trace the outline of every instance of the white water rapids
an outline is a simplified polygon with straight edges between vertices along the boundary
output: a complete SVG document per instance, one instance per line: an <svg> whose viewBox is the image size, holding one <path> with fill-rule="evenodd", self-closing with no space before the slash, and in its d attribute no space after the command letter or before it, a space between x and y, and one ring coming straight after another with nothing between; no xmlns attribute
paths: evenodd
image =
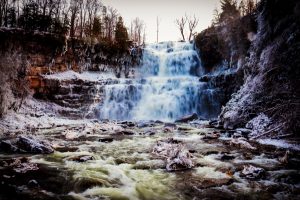
<svg viewBox="0 0 300 200"><path fill-rule="evenodd" d="M115 84L105 86L105 98L104 102L100 107L100 119L131 120L150 120L173 121L185 115L195 113L205 118L213 118L217 116L220 108L217 91L209 88L207 83L199 81L198 75L201 74L201 63L196 51L191 43L179 42L166 42L157 44L147 45L143 52L142 65L139 78L131 79L121 79Z"/></svg>

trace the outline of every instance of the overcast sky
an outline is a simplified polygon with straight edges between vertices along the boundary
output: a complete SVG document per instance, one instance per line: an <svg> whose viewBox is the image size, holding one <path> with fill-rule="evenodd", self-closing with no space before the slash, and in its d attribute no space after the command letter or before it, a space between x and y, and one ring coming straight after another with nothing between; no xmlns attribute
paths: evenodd
<svg viewBox="0 0 300 200"><path fill-rule="evenodd" d="M157 15L160 20L159 37L159 41L172 41L181 39L180 33L175 24L175 19L180 17L186 14L189 15L196 15L197 18L199 18L199 23L195 32L199 32L204 29L208 27L211 23L214 8L219 5L219 0L103 0L105 6L111 6L116 8L124 19L126 25L129 27L132 19L138 17L144 21L146 25L146 39L148 43L156 42L156 21Z"/></svg>

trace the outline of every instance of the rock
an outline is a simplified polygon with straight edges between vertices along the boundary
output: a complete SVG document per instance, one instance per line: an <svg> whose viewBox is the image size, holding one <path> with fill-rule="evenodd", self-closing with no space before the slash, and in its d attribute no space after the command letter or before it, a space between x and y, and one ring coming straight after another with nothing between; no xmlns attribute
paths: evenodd
<svg viewBox="0 0 300 200"><path fill-rule="evenodd" d="M153 127L155 124L151 122L142 122L138 123L137 127L142 128L149 127Z"/></svg>
<svg viewBox="0 0 300 200"><path fill-rule="evenodd" d="M177 126L175 123L164 123L164 127L167 127L175 129Z"/></svg>
<svg viewBox="0 0 300 200"><path fill-rule="evenodd" d="M231 139L230 144L230 145L239 147L240 148L244 148L248 149L255 150L257 149L251 145L251 144L247 142L245 138L239 137L241 138L235 138Z"/></svg>
<svg viewBox="0 0 300 200"><path fill-rule="evenodd" d="M176 120L175 121L175 122L180 123L186 123L190 121L192 121L198 119L198 115L195 113L191 114L193 115L188 115Z"/></svg>
<svg viewBox="0 0 300 200"><path fill-rule="evenodd" d="M30 163L28 158L24 157L18 157L20 158L15 158L8 160L2 161L1 166L6 167L12 168L15 172L20 173L25 173L29 171L34 171L39 169L36 163Z"/></svg>
<svg viewBox="0 0 300 200"><path fill-rule="evenodd" d="M164 169L166 165L164 160L155 159L153 160L139 161L135 163L134 168L135 169L144 169L142 170L149 169L153 170L156 169Z"/></svg>
<svg viewBox="0 0 300 200"><path fill-rule="evenodd" d="M236 132L240 134L244 137L248 137L248 135L253 131L251 129L243 128L238 128L237 127Z"/></svg>
<svg viewBox="0 0 300 200"><path fill-rule="evenodd" d="M79 132L80 130L75 131L71 130L66 130L63 134L67 140L72 140L77 139L84 136L85 135Z"/></svg>
<svg viewBox="0 0 300 200"><path fill-rule="evenodd" d="M144 132L140 134L150 136L157 134L156 133L154 130L146 130L148 131L144 131Z"/></svg>
<svg viewBox="0 0 300 200"><path fill-rule="evenodd" d="M255 137L259 136L260 133L262 133L266 132L268 128L271 123L271 119L266 115L264 113L260 113L260 114L251 120L246 124L246 128L251 129L250 137Z"/></svg>
<svg viewBox="0 0 300 200"><path fill-rule="evenodd" d="M97 141L107 143L113 142L114 139L111 137L106 137L104 138L99 138L99 140Z"/></svg>
<svg viewBox="0 0 300 200"><path fill-rule="evenodd" d="M194 165L192 159L193 156L192 155L187 149L182 146L183 147L175 148L171 154L173 156L168 158L166 167L167 171L175 171L189 169L193 167Z"/></svg>
<svg viewBox="0 0 300 200"><path fill-rule="evenodd" d="M165 133L172 132L174 129L170 127L164 127L163 132Z"/></svg>
<svg viewBox="0 0 300 200"><path fill-rule="evenodd" d="M46 141L41 141L32 137L19 136L19 137L16 144L18 148L19 148L29 153L37 153L46 154L53 153L54 151L50 143Z"/></svg>
<svg viewBox="0 0 300 200"><path fill-rule="evenodd" d="M133 135L136 133L134 131L128 130L121 130L123 131L119 131L113 134L117 135Z"/></svg>
<svg viewBox="0 0 300 200"><path fill-rule="evenodd" d="M166 167L167 171L172 171L183 170L193 168L194 164L192 160L192 155L186 147L180 142L172 138L168 138L170 139L159 141L157 142L156 146L154 146L152 153L162 158L166 159Z"/></svg>
<svg viewBox="0 0 300 200"><path fill-rule="evenodd" d="M223 127L218 120L212 120L210 121L209 122L209 126L213 128L222 129Z"/></svg>
<svg viewBox="0 0 300 200"><path fill-rule="evenodd" d="M85 162L90 160L94 160L94 157L90 155L79 155L81 156L76 156L69 159L69 160L77 162Z"/></svg>
<svg viewBox="0 0 300 200"><path fill-rule="evenodd" d="M284 164L288 164L290 151L288 150L284 153L286 154L282 157L281 157L278 159L280 163Z"/></svg>
<svg viewBox="0 0 300 200"><path fill-rule="evenodd" d="M50 143L46 141L42 141L30 136L20 136L16 139L6 140L1 141L0 144L0 150L11 153L17 153L15 152L22 153L38 153L44 154L53 153L54 151Z"/></svg>
<svg viewBox="0 0 300 200"><path fill-rule="evenodd" d="M216 139L220 137L220 134L217 132L212 132L214 133L210 133L204 134L206 135L202 138L204 139L208 139L208 140L212 139Z"/></svg>
<svg viewBox="0 0 300 200"><path fill-rule="evenodd" d="M265 174L265 170L262 168L255 167L251 165L247 166L244 166L244 168L241 173L241 176L243 176L248 179L258 179L262 177Z"/></svg>
<svg viewBox="0 0 300 200"><path fill-rule="evenodd" d="M0 150L6 152L17 152L18 150L18 148L9 141L2 140L0 143Z"/></svg>
<svg viewBox="0 0 300 200"><path fill-rule="evenodd" d="M222 154L220 158L220 160L225 161L234 159L235 157L229 154L225 154L227 153L223 154Z"/></svg>
<svg viewBox="0 0 300 200"><path fill-rule="evenodd" d="M35 180L30 180L27 185L28 185L29 188L36 188L40 187L37 181Z"/></svg>
<svg viewBox="0 0 300 200"><path fill-rule="evenodd" d="M204 75L204 76L199 77L199 81L202 82L209 82L211 78L212 77L208 75Z"/></svg>
<svg viewBox="0 0 300 200"><path fill-rule="evenodd" d="M125 126L129 127L134 127L135 125L133 122L129 121L122 121L117 124L127 125Z"/></svg>

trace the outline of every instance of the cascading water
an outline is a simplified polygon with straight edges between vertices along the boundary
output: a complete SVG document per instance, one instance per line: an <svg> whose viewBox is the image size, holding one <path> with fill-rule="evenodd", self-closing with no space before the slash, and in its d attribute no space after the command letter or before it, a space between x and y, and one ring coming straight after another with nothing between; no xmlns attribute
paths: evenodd
<svg viewBox="0 0 300 200"><path fill-rule="evenodd" d="M140 70L141 78L131 79L119 79L118 84L108 85L105 86L105 98L104 102L100 107L100 118L105 119L128 120L151 120L172 121L188 114L196 113L200 116L207 118L213 118L218 114L220 106L218 102L216 91L208 88L208 83L200 82L197 75L201 74L201 63L198 56L191 43L179 42L164 42L164 43L148 45L144 50L143 57L143 65Z"/></svg>

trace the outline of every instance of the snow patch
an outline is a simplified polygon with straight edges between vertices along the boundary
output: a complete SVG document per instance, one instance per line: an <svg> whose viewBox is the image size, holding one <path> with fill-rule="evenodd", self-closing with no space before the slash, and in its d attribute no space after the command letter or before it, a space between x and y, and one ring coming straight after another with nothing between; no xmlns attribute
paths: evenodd
<svg viewBox="0 0 300 200"><path fill-rule="evenodd" d="M287 142L287 141L275 139L260 139L258 140L257 140L260 144L271 145L281 148L286 149L290 149L298 151L300 151L300 145L298 144L292 144Z"/></svg>
<svg viewBox="0 0 300 200"><path fill-rule="evenodd" d="M44 75L43 77L47 79L53 79L62 81L65 80L79 79L85 81L94 81L94 82L102 80L102 79L115 78L115 77L113 74L109 73L104 73L88 72L78 73L74 71L70 70L68 71L62 72L49 75Z"/></svg>
<svg viewBox="0 0 300 200"><path fill-rule="evenodd" d="M252 137L256 136L266 131L271 122L271 120L268 116L263 113L260 113L259 115L251 120L246 124L246 128L252 129L252 131L249 136Z"/></svg>

